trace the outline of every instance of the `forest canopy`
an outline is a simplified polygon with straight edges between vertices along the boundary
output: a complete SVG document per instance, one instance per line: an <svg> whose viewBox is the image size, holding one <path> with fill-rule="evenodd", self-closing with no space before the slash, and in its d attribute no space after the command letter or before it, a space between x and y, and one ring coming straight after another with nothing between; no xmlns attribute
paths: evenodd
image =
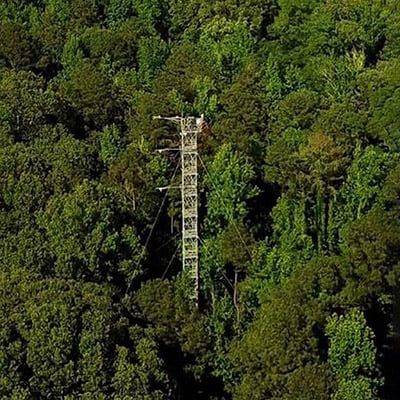
<svg viewBox="0 0 400 400"><path fill-rule="evenodd" d="M0 3L0 400L40 400L44 399L127 400L394 400L400 397L400 163L400 6L397 0L5 0ZM180 144L175 125L151 118L155 115L199 116L204 114L208 128L199 136L200 307L189 300L190 284L180 269L181 201L178 189L160 193L156 187L179 184L179 155L155 150Z"/></svg>

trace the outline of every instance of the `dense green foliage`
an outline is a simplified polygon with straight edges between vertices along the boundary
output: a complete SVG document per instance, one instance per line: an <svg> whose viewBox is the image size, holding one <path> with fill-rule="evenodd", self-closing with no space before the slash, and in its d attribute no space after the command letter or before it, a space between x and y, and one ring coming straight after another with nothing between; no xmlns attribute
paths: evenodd
<svg viewBox="0 0 400 400"><path fill-rule="evenodd" d="M392 400L400 398L400 294L400 8L397 0L12 0L0 2L0 400L82 399L87 400L206 400ZM174 126L152 119L153 115L204 115L210 127L200 136L201 296L199 310L188 299L188 280L179 272L180 196L171 189L164 198L155 187L178 182L178 157L155 153L155 148L176 146L179 136Z"/></svg>

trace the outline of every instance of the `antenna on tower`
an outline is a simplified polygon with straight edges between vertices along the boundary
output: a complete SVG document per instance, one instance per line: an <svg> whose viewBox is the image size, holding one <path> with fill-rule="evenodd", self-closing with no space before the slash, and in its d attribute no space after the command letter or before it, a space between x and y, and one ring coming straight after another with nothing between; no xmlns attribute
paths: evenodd
<svg viewBox="0 0 400 400"><path fill-rule="evenodd" d="M182 217L182 265L183 271L187 272L192 285L191 297L198 306L199 296L199 267L198 244L199 240L198 229L198 168L197 164L198 154L197 140L203 124L204 119L203 114L200 118L194 117L166 117L156 116L152 119L161 119L170 121L180 124L180 129L181 143L179 148L181 157L181 181Z"/></svg>

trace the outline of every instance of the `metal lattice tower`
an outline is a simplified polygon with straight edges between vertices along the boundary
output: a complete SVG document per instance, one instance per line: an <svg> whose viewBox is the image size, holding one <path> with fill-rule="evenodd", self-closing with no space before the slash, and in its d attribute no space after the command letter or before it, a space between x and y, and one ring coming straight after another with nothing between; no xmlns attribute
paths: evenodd
<svg viewBox="0 0 400 400"><path fill-rule="evenodd" d="M181 144L179 149L181 156L181 170L182 174L181 181L182 217L182 263L183 269L188 275L193 285L193 289L191 293L191 297L198 305L199 293L199 268L198 245L199 240L198 229L198 168L197 164L198 156L197 139L203 123L203 117L199 118L193 117L176 117L170 118L154 117L158 119L164 119L179 123L180 127Z"/></svg>
<svg viewBox="0 0 400 400"><path fill-rule="evenodd" d="M181 119L181 157L182 179L181 187L182 205L182 256L183 270L187 272L194 284L193 298L198 301L199 291L198 238L198 195L197 138L202 126L202 118L187 117Z"/></svg>

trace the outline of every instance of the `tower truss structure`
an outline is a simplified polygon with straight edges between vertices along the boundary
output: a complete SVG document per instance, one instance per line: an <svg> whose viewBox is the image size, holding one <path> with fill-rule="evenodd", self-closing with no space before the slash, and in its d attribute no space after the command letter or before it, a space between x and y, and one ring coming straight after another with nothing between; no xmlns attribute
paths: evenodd
<svg viewBox="0 0 400 400"><path fill-rule="evenodd" d="M197 140L203 122L201 118L187 117L181 119L181 162L182 178L181 187L182 209L182 258L183 270L187 272L193 284L193 298L198 302L199 292L199 272L198 243L199 239L198 230L198 156Z"/></svg>
<svg viewBox="0 0 400 400"><path fill-rule="evenodd" d="M192 283L191 297L198 305L199 293L199 245L198 220L198 136L201 131L203 123L203 116L199 118L195 117L174 117L170 118L158 117L154 118L169 120L180 124L180 131L181 141L180 145L181 165L181 181L182 233L182 267Z"/></svg>

